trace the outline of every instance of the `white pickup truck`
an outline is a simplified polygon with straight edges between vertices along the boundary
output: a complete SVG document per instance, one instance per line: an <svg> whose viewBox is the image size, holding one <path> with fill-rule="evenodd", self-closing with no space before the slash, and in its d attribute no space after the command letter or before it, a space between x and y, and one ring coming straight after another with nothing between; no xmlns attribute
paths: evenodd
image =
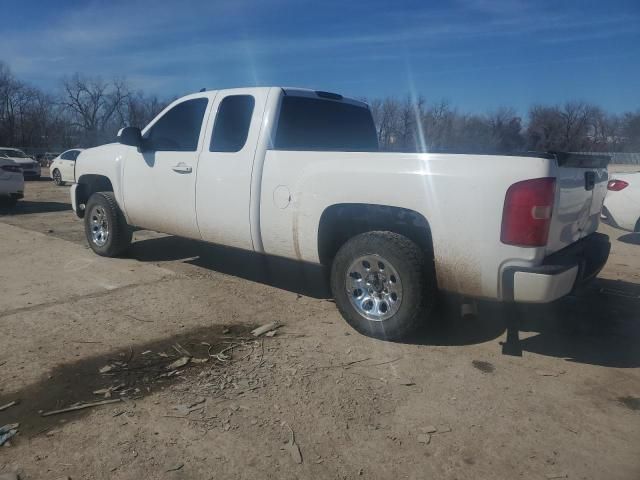
<svg viewBox="0 0 640 480"><path fill-rule="evenodd" d="M132 226L331 267L330 285L340 312L356 330L380 338L395 339L405 336L431 315L438 290L507 302L551 302L571 292L577 284L596 275L606 262L610 246L607 236L595 233L607 187L607 158L557 154L494 155L379 152L375 127L369 108L364 103L327 92L273 87L204 91L175 100L142 130L130 126L119 131L118 142L82 151L77 160L71 198L75 213L84 219L88 244L99 256L121 255L131 242Z"/></svg>

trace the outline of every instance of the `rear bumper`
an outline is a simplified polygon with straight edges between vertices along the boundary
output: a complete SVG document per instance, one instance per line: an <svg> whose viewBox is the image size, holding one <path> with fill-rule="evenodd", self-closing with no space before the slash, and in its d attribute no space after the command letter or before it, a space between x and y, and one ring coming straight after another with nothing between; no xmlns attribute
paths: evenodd
<svg viewBox="0 0 640 480"><path fill-rule="evenodd" d="M22 173L12 173L4 176L0 181L0 196L5 197L19 198L23 198L24 186L24 179Z"/></svg>
<svg viewBox="0 0 640 480"><path fill-rule="evenodd" d="M542 265L530 268L516 267L509 267L504 270L502 276L504 300L528 303L549 303L570 293L596 276L604 266L608 258L611 246L607 235L594 233L581 240L545 258Z"/></svg>

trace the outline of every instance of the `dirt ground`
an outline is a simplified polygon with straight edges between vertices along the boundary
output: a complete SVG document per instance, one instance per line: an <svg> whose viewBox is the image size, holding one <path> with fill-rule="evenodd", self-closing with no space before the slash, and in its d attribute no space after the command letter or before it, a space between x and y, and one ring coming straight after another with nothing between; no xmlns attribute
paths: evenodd
<svg viewBox="0 0 640 480"><path fill-rule="evenodd" d="M583 293L551 305L508 309L480 303L477 317L461 319L454 299L443 301L438 320L407 343L383 342L358 335L342 320L329 298L323 270L144 231L137 232L128 259L98 259L86 246L81 223L70 210L67 188L44 181L27 183L27 196L13 211L0 210L0 409L14 400L20 403L0 411L0 426L19 421L18 433L0 452L0 473L18 472L21 479L181 479L409 478L414 479L640 479L640 237L602 226L613 242L613 251L605 270ZM520 319L519 343L510 335L507 348L522 350L522 356L503 355L507 319ZM47 412L83 402L118 401L70 413L41 416ZM282 324L275 336L254 338L247 332L270 321Z"/></svg>

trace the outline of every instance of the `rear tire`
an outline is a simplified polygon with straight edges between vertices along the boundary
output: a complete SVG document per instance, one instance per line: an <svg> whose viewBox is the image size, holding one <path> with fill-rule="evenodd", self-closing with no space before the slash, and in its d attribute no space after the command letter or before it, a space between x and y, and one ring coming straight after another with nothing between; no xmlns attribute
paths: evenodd
<svg viewBox="0 0 640 480"><path fill-rule="evenodd" d="M113 192L99 192L92 194L86 206L84 220L86 237L89 245L96 254L107 257L115 257L124 253L131 244L132 236L132 229L127 223L125 218L116 201Z"/></svg>
<svg viewBox="0 0 640 480"><path fill-rule="evenodd" d="M64 181L63 183L62 178L60 171L58 169L54 169L52 173L52 177L54 181L54 183L58 186L60 186L64 185Z"/></svg>
<svg viewBox="0 0 640 480"><path fill-rule="evenodd" d="M414 332L429 316L435 304L437 292L433 263L418 246L406 237L392 232L382 231L364 233L350 239L339 250L334 259L331 274L331 287L338 309L347 322L358 332L376 338L390 340L399 340Z"/></svg>

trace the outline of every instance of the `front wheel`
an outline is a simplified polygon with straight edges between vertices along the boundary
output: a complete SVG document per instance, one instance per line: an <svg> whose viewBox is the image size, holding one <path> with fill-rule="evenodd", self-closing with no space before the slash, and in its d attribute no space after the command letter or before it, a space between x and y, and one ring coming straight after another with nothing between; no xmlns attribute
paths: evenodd
<svg viewBox="0 0 640 480"><path fill-rule="evenodd" d="M118 205L112 192L99 192L92 194L87 203L84 219L86 238L92 250L99 255L107 257L114 257L120 255L129 247L132 237L132 231Z"/></svg>
<svg viewBox="0 0 640 480"><path fill-rule="evenodd" d="M427 320L436 299L436 284L433 263L417 245L404 236L392 232L378 231L364 233L352 238L341 247L333 261L331 276L331 287L337 305L342 315L351 326L361 333L380 339L398 340L412 333L423 321Z"/></svg>
<svg viewBox="0 0 640 480"><path fill-rule="evenodd" d="M54 182L57 186L62 186L64 183L60 172L58 169L54 169L52 173L52 175Z"/></svg>

